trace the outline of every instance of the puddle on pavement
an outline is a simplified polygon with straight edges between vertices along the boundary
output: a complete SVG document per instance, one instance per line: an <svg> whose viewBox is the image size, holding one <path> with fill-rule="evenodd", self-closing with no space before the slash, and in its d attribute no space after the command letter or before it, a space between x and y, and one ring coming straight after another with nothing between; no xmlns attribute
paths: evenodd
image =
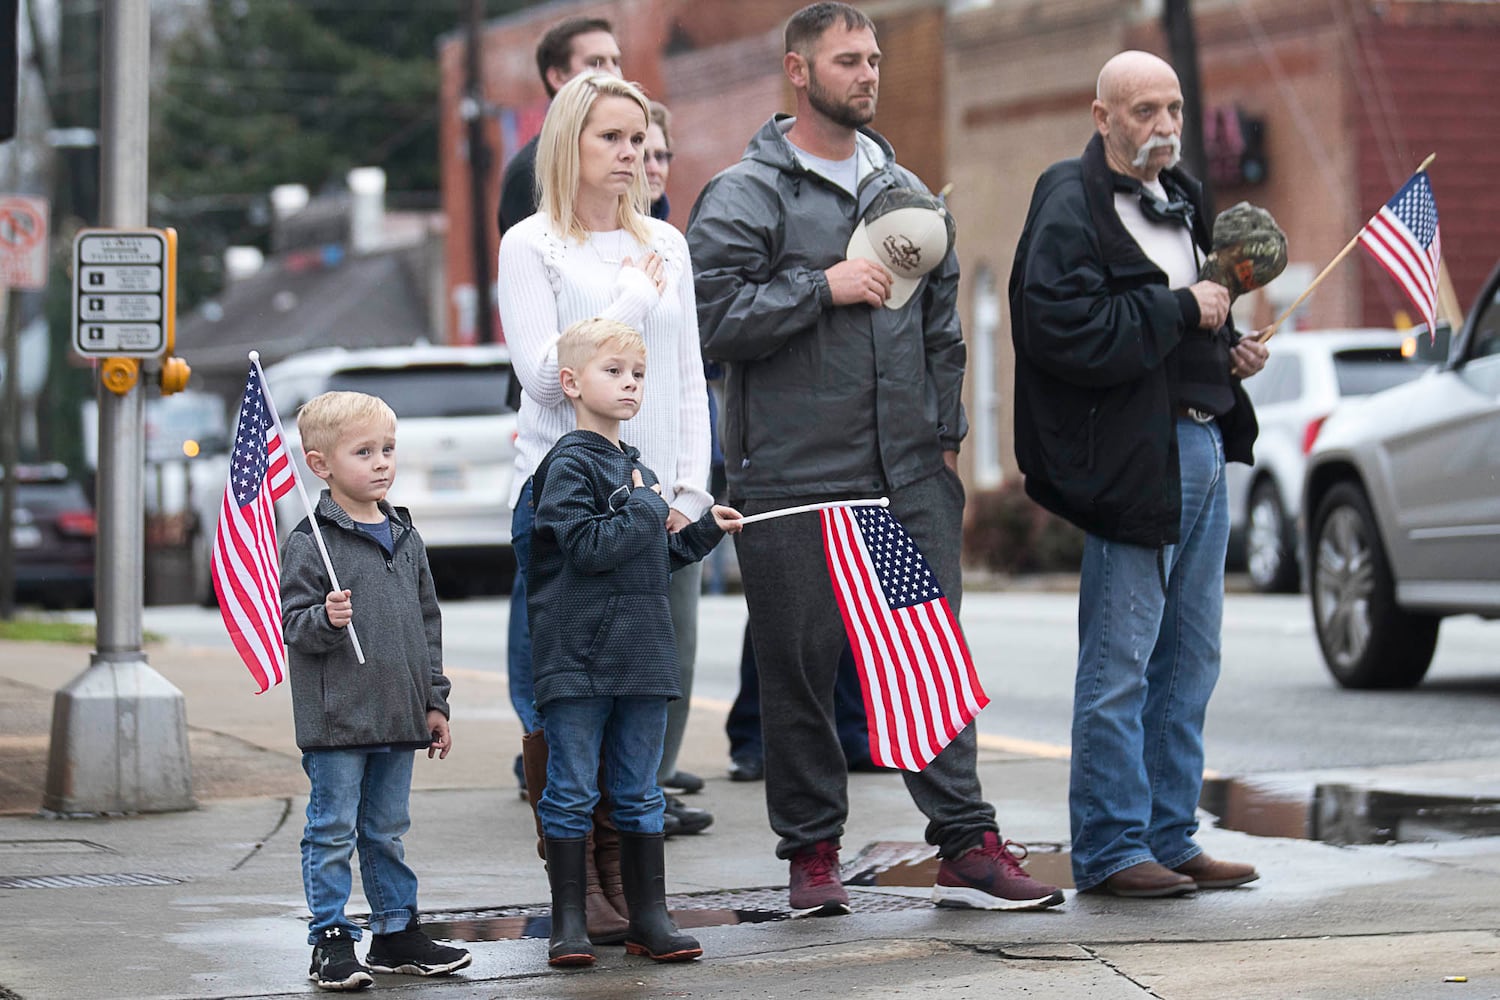
<svg viewBox="0 0 1500 1000"><path fill-rule="evenodd" d="M936 879L939 863L934 848L926 843L881 841L871 843L843 865L843 880L846 885L879 887L890 886L930 888ZM1066 845L1044 842L1027 844L1027 854L1021 863L1031 875L1044 882L1064 888L1072 888L1070 855Z"/></svg>
<svg viewBox="0 0 1500 1000"><path fill-rule="evenodd" d="M1379 790L1343 783L1306 784L1263 779L1214 779L1206 780L1199 805L1217 818L1217 826L1253 835L1310 839L1343 845L1450 840L1500 834L1500 800L1481 796L1450 796Z"/></svg>
<svg viewBox="0 0 1500 1000"><path fill-rule="evenodd" d="M551 931L550 911L543 908L540 912L506 916L450 916L423 917L423 930L434 938L472 942L529 939L548 939ZM669 912L680 929L767 922L788 918L785 911L719 909L674 909Z"/></svg>

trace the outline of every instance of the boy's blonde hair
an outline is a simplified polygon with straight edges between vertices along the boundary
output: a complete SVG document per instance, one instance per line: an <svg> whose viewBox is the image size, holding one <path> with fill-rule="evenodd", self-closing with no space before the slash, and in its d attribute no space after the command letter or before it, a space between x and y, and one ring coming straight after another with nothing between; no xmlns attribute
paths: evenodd
<svg viewBox="0 0 1500 1000"><path fill-rule="evenodd" d="M635 351L643 357L647 354L643 336L633 327L618 321L602 318L592 318L575 322L562 333L557 344L557 356L559 368L567 368L576 372L586 365L591 359L606 348L613 347L623 351Z"/></svg>
<svg viewBox="0 0 1500 1000"><path fill-rule="evenodd" d="M304 452L316 451L323 454L330 453L336 446L341 435L347 427L385 421L393 432L397 423L396 414L385 401L376 396L354 391L329 391L316 396L298 409L297 425Z"/></svg>

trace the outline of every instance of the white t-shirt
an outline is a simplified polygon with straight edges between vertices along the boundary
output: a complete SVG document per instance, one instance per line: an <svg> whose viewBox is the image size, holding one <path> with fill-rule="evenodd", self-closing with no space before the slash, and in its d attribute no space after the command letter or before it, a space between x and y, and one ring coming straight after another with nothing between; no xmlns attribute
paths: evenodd
<svg viewBox="0 0 1500 1000"><path fill-rule="evenodd" d="M852 194L857 195L859 183L873 168L857 144L855 154L842 160L830 160L815 156L788 140L794 149L800 162L809 169L823 176Z"/></svg>
<svg viewBox="0 0 1500 1000"><path fill-rule="evenodd" d="M1199 266L1196 247L1187 226L1176 222L1158 222L1147 218L1142 211L1138 196L1132 192L1115 191L1114 204L1121 222L1143 251L1167 276L1169 289L1185 288L1197 282ZM1142 182L1142 188L1164 203L1168 200L1164 186L1158 181Z"/></svg>
<svg viewBox="0 0 1500 1000"><path fill-rule="evenodd" d="M624 230L592 233L583 244L553 232L547 218L538 212L507 229L498 256L498 305L513 365L524 389L518 423L516 471L509 501L513 509L524 484L559 438L576 427L575 411L560 387L556 344L562 330L585 318L604 317L625 323L642 332L647 348L647 372L639 412L621 426L621 439L640 450L643 463L658 475L667 503L695 522L712 504L708 491L710 431L693 281L685 238L673 226L655 219L645 220L651 234L650 246L641 246ZM667 281L661 295L641 270L620 266L625 255L637 261L653 250L663 257Z"/></svg>

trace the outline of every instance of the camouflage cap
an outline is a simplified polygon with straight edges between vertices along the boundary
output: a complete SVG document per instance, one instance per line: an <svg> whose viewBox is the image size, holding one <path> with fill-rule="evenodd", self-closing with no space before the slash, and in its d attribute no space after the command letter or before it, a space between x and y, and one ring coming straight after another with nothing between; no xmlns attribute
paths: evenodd
<svg viewBox="0 0 1500 1000"><path fill-rule="evenodd" d="M1280 274L1287 264L1287 241L1284 233L1267 210L1242 201L1220 213L1213 224L1212 251L1200 269L1200 278L1217 282L1225 286L1234 297L1264 286Z"/></svg>

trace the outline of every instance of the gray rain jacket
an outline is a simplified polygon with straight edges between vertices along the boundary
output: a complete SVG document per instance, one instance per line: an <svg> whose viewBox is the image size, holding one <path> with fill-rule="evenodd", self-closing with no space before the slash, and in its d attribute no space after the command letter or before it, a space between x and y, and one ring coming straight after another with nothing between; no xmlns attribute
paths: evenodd
<svg viewBox="0 0 1500 1000"><path fill-rule="evenodd" d="M280 584L283 628L287 648L297 745L304 750L382 746L419 750L432 742L425 715L434 708L448 717L450 681L442 672L441 619L425 548L405 509L379 504L390 520L394 551L390 555L323 490L315 513L340 585L351 592L353 623L367 662L358 664L347 631L330 625L323 603L332 587L306 517L291 533L283 546Z"/></svg>
<svg viewBox="0 0 1500 1000"><path fill-rule="evenodd" d="M860 150L875 166L860 185L858 198L800 164L785 134L792 119L778 114L755 135L740 161L711 179L694 207L687 233L696 286L700 332L705 358L727 363L722 433L730 497L738 499L874 494L908 485L943 469L942 451L957 449L968 428L960 400L966 353L956 309L959 269L952 252L901 309L834 305L824 272L845 258L847 243L864 210L881 191L896 186L927 190L916 176L895 163L892 147L872 130L860 129Z"/></svg>

